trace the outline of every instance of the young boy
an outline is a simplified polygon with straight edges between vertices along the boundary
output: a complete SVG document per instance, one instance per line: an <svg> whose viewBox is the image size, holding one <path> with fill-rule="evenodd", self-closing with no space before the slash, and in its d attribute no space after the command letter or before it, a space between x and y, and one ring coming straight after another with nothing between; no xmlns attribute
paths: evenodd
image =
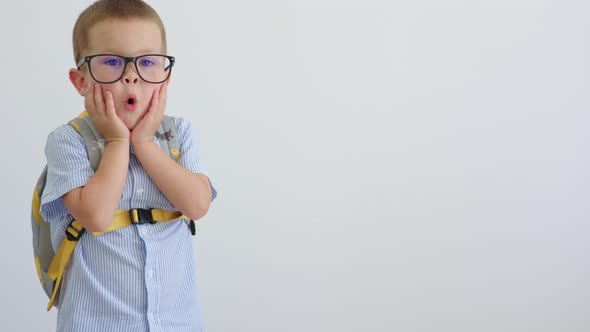
<svg viewBox="0 0 590 332"><path fill-rule="evenodd" d="M209 180L189 123L181 118L173 118L180 147L180 160L174 161L159 145L156 133L164 116L168 85L174 58L166 55L165 31L159 16L150 6L139 0L99 0L79 15L73 31L74 54L77 68L69 70L69 78L80 95L84 97L85 110L104 139L103 156L95 172L91 167L83 139L71 125L60 126L49 135L46 147L48 170L47 182L41 201L41 213L50 224L53 246L56 251L64 237L66 228L73 219L86 229L80 238L69 261L61 288L56 331L126 331L203 331L191 231L185 219L177 218L181 214L196 221L205 215L216 193ZM178 212L172 220L165 222L134 224L108 231L117 210L153 209Z"/></svg>

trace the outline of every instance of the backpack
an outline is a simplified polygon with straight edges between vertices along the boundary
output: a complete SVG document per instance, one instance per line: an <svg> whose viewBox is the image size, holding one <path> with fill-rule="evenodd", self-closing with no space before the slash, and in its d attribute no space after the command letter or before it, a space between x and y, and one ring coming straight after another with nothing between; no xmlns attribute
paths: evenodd
<svg viewBox="0 0 590 332"><path fill-rule="evenodd" d="M31 218L35 264L41 284L49 299L47 310L59 305L59 295L64 272L68 261L79 239L86 230L75 220L72 220L66 230L66 234L56 253L52 247L49 223L43 219L40 213L40 202L46 182L47 172L47 164L37 181L33 194ZM133 209L128 211L117 210L111 225L106 231L92 234L96 236L123 227L133 224L163 222L181 218L186 220L192 235L196 234L195 223L181 213L156 209ZM86 112L82 112L79 116L68 123L81 135L84 141L92 169L96 171L103 153L104 145L104 140ZM171 158L178 162L180 158L180 147L174 123L171 117L164 115L161 125L155 135L159 142L161 148L169 154Z"/></svg>

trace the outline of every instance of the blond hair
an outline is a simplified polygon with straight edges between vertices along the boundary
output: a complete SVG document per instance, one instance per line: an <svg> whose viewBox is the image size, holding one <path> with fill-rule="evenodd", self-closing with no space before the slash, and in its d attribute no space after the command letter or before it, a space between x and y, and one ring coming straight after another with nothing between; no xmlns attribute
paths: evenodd
<svg viewBox="0 0 590 332"><path fill-rule="evenodd" d="M164 26L158 14L151 6L140 0L99 0L92 4L81 13L76 22L73 31L73 44L75 63L79 62L83 56L83 52L89 47L89 32L92 27L105 20L115 18L140 18L154 21L160 27L164 54L167 48L166 41L166 36Z"/></svg>

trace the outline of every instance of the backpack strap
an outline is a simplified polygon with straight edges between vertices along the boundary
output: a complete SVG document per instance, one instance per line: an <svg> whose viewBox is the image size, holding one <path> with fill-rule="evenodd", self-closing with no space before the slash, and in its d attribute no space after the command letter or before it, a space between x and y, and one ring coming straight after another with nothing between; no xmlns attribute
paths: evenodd
<svg viewBox="0 0 590 332"><path fill-rule="evenodd" d="M47 311L51 309L61 289L61 284L67 263L76 246L77 242L85 230L79 223L74 220L71 221L66 230L66 234L48 269L47 274L53 284L53 291L48 304Z"/></svg>
<svg viewBox="0 0 590 332"><path fill-rule="evenodd" d="M176 127L173 120L170 116L164 115L160 126L158 130L155 134L160 144L160 146L163 150L167 151L171 158L177 162L179 161L180 157L180 146L177 135Z"/></svg>
<svg viewBox="0 0 590 332"><path fill-rule="evenodd" d="M48 269L47 274L54 286L47 309L49 311L53 305L59 292L66 266L73 252L78 241L85 230L76 220L72 220L66 229L66 234ZM107 230L103 232L93 232L92 234L96 236L124 227L134 224L166 222L182 218L186 220L190 220L179 212L175 212L157 209L133 209L129 211L121 210L116 211L113 221Z"/></svg>
<svg viewBox="0 0 590 332"><path fill-rule="evenodd" d="M176 126L172 117L163 114L163 118L159 128L154 135L157 137L161 149L168 151L169 156L178 163L181 157L179 139L178 141ZM196 233L196 225L194 221L185 216L182 216L186 221L189 228L193 237Z"/></svg>
<svg viewBox="0 0 590 332"><path fill-rule="evenodd" d="M84 111L76 118L70 121L69 123L82 137L85 144L92 169L96 171L100 162L104 149L105 143L104 139L94 124L86 111Z"/></svg>
<svg viewBox="0 0 590 332"><path fill-rule="evenodd" d="M189 221L189 218L181 214L183 213L157 209L133 209L129 210L117 210L111 223L105 231L101 232L92 232L93 236L97 236L121 228L134 224L141 224L148 223L153 224L159 222L165 222L175 220L179 218Z"/></svg>

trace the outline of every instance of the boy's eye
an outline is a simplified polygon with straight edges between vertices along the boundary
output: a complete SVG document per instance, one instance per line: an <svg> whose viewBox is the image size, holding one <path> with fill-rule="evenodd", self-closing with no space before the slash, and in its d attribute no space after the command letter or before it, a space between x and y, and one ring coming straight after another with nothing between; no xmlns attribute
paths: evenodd
<svg viewBox="0 0 590 332"><path fill-rule="evenodd" d="M143 67L148 67L153 65L155 63L151 59L143 58L139 60L139 65Z"/></svg>
<svg viewBox="0 0 590 332"><path fill-rule="evenodd" d="M105 59L104 64L111 66L118 66L123 62L120 59L116 58L112 58L108 59Z"/></svg>

